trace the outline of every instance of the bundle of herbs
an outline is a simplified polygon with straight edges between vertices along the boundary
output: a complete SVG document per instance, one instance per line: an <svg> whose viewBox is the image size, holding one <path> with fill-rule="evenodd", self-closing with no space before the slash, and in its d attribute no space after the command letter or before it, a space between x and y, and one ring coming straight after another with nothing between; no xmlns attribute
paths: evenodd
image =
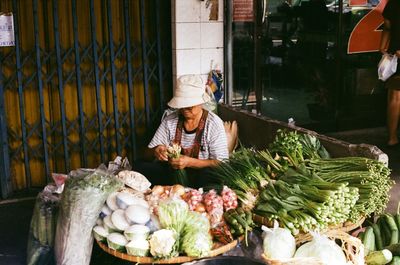
<svg viewBox="0 0 400 265"><path fill-rule="evenodd" d="M269 148L258 152L257 157L259 161L264 167L268 175L275 178L284 173L291 167L298 168L302 166L306 160L311 159L329 158L331 156L316 137L308 134L299 134L295 131L278 130L274 142L270 144Z"/></svg>
<svg viewBox="0 0 400 265"><path fill-rule="evenodd" d="M243 148L236 152L226 161L221 163L213 170L212 174L221 184L229 187L234 190L242 204L243 207L247 209L252 209L256 202L260 188L268 184L269 178L262 165L257 161L255 150Z"/></svg>
<svg viewBox="0 0 400 265"><path fill-rule="evenodd" d="M173 176L176 184L180 184L186 187L189 186L189 181L186 170L184 169L177 169L173 171ZM167 154L170 159L179 159L181 155L181 147L179 144L175 143L172 144L172 145L167 148Z"/></svg>
<svg viewBox="0 0 400 265"><path fill-rule="evenodd" d="M324 159L311 160L307 162L307 168L324 180L331 183L348 183L349 187L358 188L360 197L357 201L350 214L350 220L353 221L359 220L363 216L368 216L374 213L378 214L383 212L389 200L389 192L394 183L394 181L390 179L390 170L384 163L374 160L361 157L346 157L342 158Z"/></svg>

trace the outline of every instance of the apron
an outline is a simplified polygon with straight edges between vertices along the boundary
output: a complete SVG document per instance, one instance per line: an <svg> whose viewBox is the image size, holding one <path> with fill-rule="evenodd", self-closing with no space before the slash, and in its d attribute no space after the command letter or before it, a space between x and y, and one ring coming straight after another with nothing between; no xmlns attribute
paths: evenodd
<svg viewBox="0 0 400 265"><path fill-rule="evenodd" d="M206 120L208 116L208 111L203 109L203 113L196 130L196 134L192 146L191 146L187 148L181 148L181 154L194 158L198 158L201 148L201 140L204 133L205 126ZM182 131L183 131L184 117L180 114L175 134L175 137L174 142L180 145L181 145Z"/></svg>

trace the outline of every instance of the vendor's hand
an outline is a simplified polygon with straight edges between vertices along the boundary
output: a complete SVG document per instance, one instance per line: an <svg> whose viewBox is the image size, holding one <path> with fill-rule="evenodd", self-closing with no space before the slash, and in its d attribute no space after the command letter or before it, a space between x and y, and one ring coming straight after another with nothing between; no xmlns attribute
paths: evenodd
<svg viewBox="0 0 400 265"><path fill-rule="evenodd" d="M174 159L170 159L169 162L172 168L175 169L179 169L179 170L183 169L187 167L189 167L191 159L191 158L187 156L182 155L178 158Z"/></svg>
<svg viewBox="0 0 400 265"><path fill-rule="evenodd" d="M396 56L400 58L400 50L397 50L395 54L396 54Z"/></svg>
<svg viewBox="0 0 400 265"><path fill-rule="evenodd" d="M154 155L157 160L162 161L168 161L167 148L165 145L158 145L154 150Z"/></svg>

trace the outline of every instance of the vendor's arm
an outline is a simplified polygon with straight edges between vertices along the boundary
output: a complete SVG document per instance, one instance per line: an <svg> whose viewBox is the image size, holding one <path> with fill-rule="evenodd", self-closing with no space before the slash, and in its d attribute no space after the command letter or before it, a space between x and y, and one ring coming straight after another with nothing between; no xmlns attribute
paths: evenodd
<svg viewBox="0 0 400 265"><path fill-rule="evenodd" d="M217 166L220 161L216 159L198 159L183 155L179 157L181 158L176 159L172 159L168 162L170 163L172 168L176 169L193 168L197 169Z"/></svg>
<svg viewBox="0 0 400 265"><path fill-rule="evenodd" d="M144 155L146 160L151 160L155 159L161 161L168 161L167 151L167 147L164 145L158 145L158 146L151 148L146 148Z"/></svg>
<svg viewBox="0 0 400 265"><path fill-rule="evenodd" d="M146 149L144 153L144 158L147 160L153 160L155 159L161 161L168 161L167 150L167 145L168 147L170 141L169 138L169 132L167 122L167 118L161 122L161 123L151 141Z"/></svg>

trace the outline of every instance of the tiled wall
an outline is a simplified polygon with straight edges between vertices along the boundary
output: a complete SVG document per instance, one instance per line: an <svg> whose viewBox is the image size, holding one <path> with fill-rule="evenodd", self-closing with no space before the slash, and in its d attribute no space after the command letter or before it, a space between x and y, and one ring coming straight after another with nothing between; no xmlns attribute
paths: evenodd
<svg viewBox="0 0 400 265"><path fill-rule="evenodd" d="M207 0L172 0L172 29L173 67L174 83L177 77L187 74L201 74L203 79L206 82L207 76L211 69L211 65L218 66L223 72L223 13L224 5L223 0L218 0L219 7L218 10L218 20L209 20L211 10L211 6L206 7Z"/></svg>

